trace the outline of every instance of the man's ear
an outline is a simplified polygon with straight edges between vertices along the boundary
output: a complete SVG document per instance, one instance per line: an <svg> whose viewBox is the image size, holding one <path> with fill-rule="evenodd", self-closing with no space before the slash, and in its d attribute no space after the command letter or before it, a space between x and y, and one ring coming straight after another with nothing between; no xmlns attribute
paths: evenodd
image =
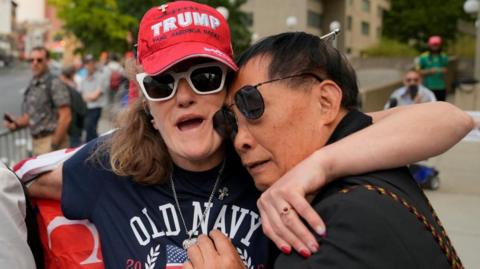
<svg viewBox="0 0 480 269"><path fill-rule="evenodd" d="M315 84L312 89L313 96L318 103L322 118L326 124L334 122L338 116L340 112L341 108L342 95L342 91L338 85L334 82L330 80L326 80L319 83Z"/></svg>

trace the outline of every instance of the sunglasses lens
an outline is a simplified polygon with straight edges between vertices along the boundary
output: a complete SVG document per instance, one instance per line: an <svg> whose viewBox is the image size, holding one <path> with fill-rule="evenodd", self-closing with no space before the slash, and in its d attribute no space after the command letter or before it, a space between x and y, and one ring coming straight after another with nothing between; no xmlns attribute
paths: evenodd
<svg viewBox="0 0 480 269"><path fill-rule="evenodd" d="M218 90L222 84L223 79L224 81L225 72L220 67L216 66L212 66L208 67L202 67L194 70L191 74L190 79L192 83L197 91L207 93L213 91Z"/></svg>
<svg viewBox="0 0 480 269"><path fill-rule="evenodd" d="M213 124L214 128L220 136L226 139L229 138L233 141L238 131L238 128L236 120L234 115L232 111L231 111L227 108L224 107L216 112L214 115L213 120Z"/></svg>
<svg viewBox="0 0 480 269"><path fill-rule="evenodd" d="M43 62L43 59L41 58L32 58L27 60L29 61L27 62L32 63L34 62L41 63Z"/></svg>
<svg viewBox="0 0 480 269"><path fill-rule="evenodd" d="M235 95L235 103L238 108L243 115L248 119L253 120L260 118L263 114L264 110L264 104L262 96L256 87L250 86L245 86L238 91Z"/></svg>
<svg viewBox="0 0 480 269"><path fill-rule="evenodd" d="M165 74L167 75L152 76L146 76L143 80L143 84L145 88L146 92L150 98L156 99L169 97L172 93L174 89L175 80L172 75Z"/></svg>

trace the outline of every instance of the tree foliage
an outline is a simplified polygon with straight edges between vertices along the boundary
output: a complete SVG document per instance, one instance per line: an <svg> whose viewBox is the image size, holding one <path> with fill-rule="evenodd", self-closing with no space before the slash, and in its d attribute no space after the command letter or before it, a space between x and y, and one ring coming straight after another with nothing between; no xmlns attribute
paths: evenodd
<svg viewBox="0 0 480 269"><path fill-rule="evenodd" d="M468 18L463 9L464 0L391 0L391 8L385 15L383 32L385 36L404 42L409 42L414 41L418 49L423 49L429 36L434 35L440 35L444 39L448 41L452 41L456 39L457 27L458 20L462 18Z"/></svg>
<svg viewBox="0 0 480 269"><path fill-rule="evenodd" d="M97 54L101 51L105 50L123 52L129 49L126 38L128 32L132 33L135 41L138 30L138 25L143 15L149 8L169 2L170 1L146 0L51 0L49 1L57 7L59 18L65 22L65 30L73 34L83 43L85 51L91 52ZM229 16L228 20L232 34L232 41L235 52L241 52L249 46L251 34L248 28L248 18L246 13L239 9L247 0L199 0L195 2L207 4L213 7L224 6L229 10Z"/></svg>
<svg viewBox="0 0 480 269"><path fill-rule="evenodd" d="M107 49L113 51L121 52L126 50L128 45L126 39L128 32L136 23L135 19L131 15L120 14L116 0L49 0L57 9L57 15L64 23L65 30L69 33L73 33L83 44L83 51L97 55L102 51Z"/></svg>

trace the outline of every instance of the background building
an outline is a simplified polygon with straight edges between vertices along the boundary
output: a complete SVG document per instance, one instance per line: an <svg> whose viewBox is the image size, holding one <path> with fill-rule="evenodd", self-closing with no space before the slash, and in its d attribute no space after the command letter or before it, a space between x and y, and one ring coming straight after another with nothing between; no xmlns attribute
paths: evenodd
<svg viewBox="0 0 480 269"><path fill-rule="evenodd" d="M16 13L17 5L15 1L11 0L0 0L0 67L8 64L15 55L16 49L15 43L16 37Z"/></svg>
<svg viewBox="0 0 480 269"><path fill-rule="evenodd" d="M336 21L340 23L342 32L338 40L337 45L339 49L349 54L356 56L360 54L361 50L376 44L380 39L382 31L383 13L390 8L390 4L389 0L248 0L242 9L249 14L253 41L272 34L288 31L305 31L317 35L321 35L329 32L331 22Z"/></svg>

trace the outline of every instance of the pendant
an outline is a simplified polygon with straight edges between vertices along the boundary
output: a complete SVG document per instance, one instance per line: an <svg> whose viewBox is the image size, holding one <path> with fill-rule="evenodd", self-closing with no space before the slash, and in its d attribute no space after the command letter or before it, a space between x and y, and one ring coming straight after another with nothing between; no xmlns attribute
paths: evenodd
<svg viewBox="0 0 480 269"><path fill-rule="evenodd" d="M182 244L182 245L184 249L184 250L188 250L188 248L197 243L197 238L193 237L194 238L189 238L184 240Z"/></svg>
<svg viewBox="0 0 480 269"><path fill-rule="evenodd" d="M218 199L223 201L224 198L230 195L229 194L228 191L230 190L226 187L222 187L224 188L218 190L219 194L220 193L218 197Z"/></svg>

